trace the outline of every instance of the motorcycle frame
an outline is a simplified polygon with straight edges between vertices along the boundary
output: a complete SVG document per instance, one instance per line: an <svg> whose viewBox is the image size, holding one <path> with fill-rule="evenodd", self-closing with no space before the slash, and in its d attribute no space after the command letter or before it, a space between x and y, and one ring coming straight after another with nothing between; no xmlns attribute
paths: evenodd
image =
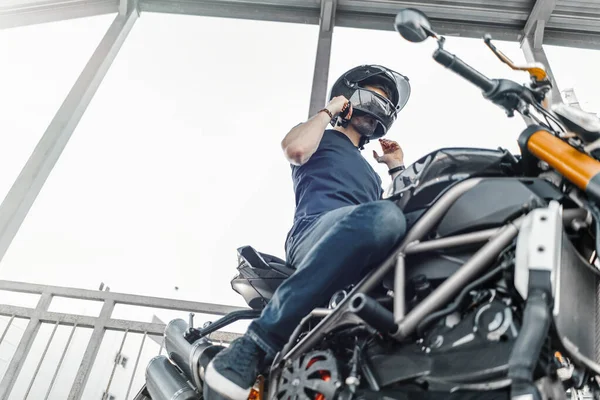
<svg viewBox="0 0 600 400"><path fill-rule="evenodd" d="M314 347L331 329L353 316L349 310L352 297L360 293L365 294L378 285L390 270L395 267L394 289L402 291L394 293L394 318L400 323L394 337L400 341L412 332L425 315L443 305L442 301L460 290L468 282L474 271L478 271L489 261L496 257L518 234L518 222L512 222L496 230L486 230L463 235L422 242L423 237L432 230L458 198L481 182L484 178L472 178L461 182L452 187L418 220L399 245L383 263L359 282L346 298L298 343L289 351L289 346L297 339L294 335L274 361L270 373L271 379L267 399L273 399L277 391L277 382L282 368L293 359ZM488 243L480 249L453 275L454 279L448 279L438 287L422 302L404 317L404 302L403 298L405 278L405 266L404 259L406 255L422 251L428 251L463 245L479 243L488 239ZM468 273L458 273L468 269ZM428 298L427 304L423 305Z"/></svg>
<svg viewBox="0 0 600 400"><path fill-rule="evenodd" d="M395 267L394 289L396 294L394 298L394 318L398 326L397 331L391 336L398 341L402 341L411 335L420 321L430 313L440 308L481 272L487 266L517 237L522 222L525 216L521 216L499 228L489 229L444 238L421 241L435 227L458 198L484 180L486 178L472 178L461 182L452 187L418 220L399 245L380 266L363 278L339 305L328 313L321 313L317 315L325 318L299 342L291 348L300 330L295 331L288 343L273 362L270 374L272 378L267 398L272 399L276 391L276 382L282 367L298 356L308 351L316 345L334 328L344 322L357 321L358 317L349 311L351 300L358 293L366 294L378 285L391 269ZM425 299L404 316L404 296L397 293L404 293L405 277L405 257L409 255L460 246L475 244L486 242L458 271L440 285ZM566 224L576 219L584 220L588 214L584 209L566 210L563 215Z"/></svg>

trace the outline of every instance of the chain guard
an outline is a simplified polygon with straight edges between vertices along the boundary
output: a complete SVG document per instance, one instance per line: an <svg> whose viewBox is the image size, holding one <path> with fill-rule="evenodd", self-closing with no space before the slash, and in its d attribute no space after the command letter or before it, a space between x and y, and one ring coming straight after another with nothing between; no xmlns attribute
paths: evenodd
<svg viewBox="0 0 600 400"><path fill-rule="evenodd" d="M341 387L340 376L336 358L330 350L323 351L312 351L294 360L283 368L277 389L275 398L285 400L289 399L294 400L333 400L337 388Z"/></svg>

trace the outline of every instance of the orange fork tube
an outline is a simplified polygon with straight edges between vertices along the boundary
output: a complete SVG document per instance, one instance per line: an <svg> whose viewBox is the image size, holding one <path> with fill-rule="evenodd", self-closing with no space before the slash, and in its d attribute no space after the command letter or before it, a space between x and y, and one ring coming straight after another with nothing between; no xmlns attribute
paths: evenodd
<svg viewBox="0 0 600 400"><path fill-rule="evenodd" d="M550 133L544 130L538 130L531 135L527 141L527 150L537 158L545 162L576 186L584 191L595 200L600 201L600 162L576 149Z"/></svg>

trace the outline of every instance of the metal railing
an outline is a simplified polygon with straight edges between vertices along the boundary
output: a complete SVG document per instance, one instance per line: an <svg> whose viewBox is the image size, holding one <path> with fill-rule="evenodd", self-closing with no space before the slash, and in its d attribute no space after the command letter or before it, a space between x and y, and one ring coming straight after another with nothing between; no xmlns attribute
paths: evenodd
<svg viewBox="0 0 600 400"><path fill-rule="evenodd" d="M45 390L47 400L55 384L76 330L84 328L92 332L75 376L71 383L68 396L68 400L78 400L82 398L101 345L107 331L115 331L124 332L118 354L120 355L128 334L142 334L142 338L128 385L126 399L129 397L140 361L140 357L149 336L161 344L159 353L163 351L162 338L165 326L163 323L137 321L111 318L117 304L159 309L215 315L223 315L242 308L214 304L101 291L97 291L0 280L0 290L11 292L34 294L39 295L37 306L32 308L4 304L0 304L0 316L8 317L8 323L0 333L0 346L6 337L7 333L16 319L27 319L28 323L14 352L4 375L0 377L0 398L8 400L42 325L48 324L53 327L48 340L27 387L24 399L29 395L59 326L64 325L72 327L59 360L53 368L53 374L49 385ZM91 316L48 311L53 298L57 297L103 302L98 316ZM211 335L212 340L228 343L240 335L229 332L216 332ZM106 387L105 393L96 398L109 399L108 394L119 361L115 360ZM139 368L142 372L145 366Z"/></svg>

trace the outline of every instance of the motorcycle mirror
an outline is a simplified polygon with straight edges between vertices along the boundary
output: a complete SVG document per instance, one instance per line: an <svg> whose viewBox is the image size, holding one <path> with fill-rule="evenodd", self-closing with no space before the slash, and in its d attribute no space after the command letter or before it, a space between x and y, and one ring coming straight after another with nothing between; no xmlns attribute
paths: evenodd
<svg viewBox="0 0 600 400"><path fill-rule="evenodd" d="M395 28L405 40L416 43L422 42L429 37L433 37L436 38L437 36L431 29L431 25L426 15L422 12L416 9L410 8L406 8L398 12L395 21Z"/></svg>

